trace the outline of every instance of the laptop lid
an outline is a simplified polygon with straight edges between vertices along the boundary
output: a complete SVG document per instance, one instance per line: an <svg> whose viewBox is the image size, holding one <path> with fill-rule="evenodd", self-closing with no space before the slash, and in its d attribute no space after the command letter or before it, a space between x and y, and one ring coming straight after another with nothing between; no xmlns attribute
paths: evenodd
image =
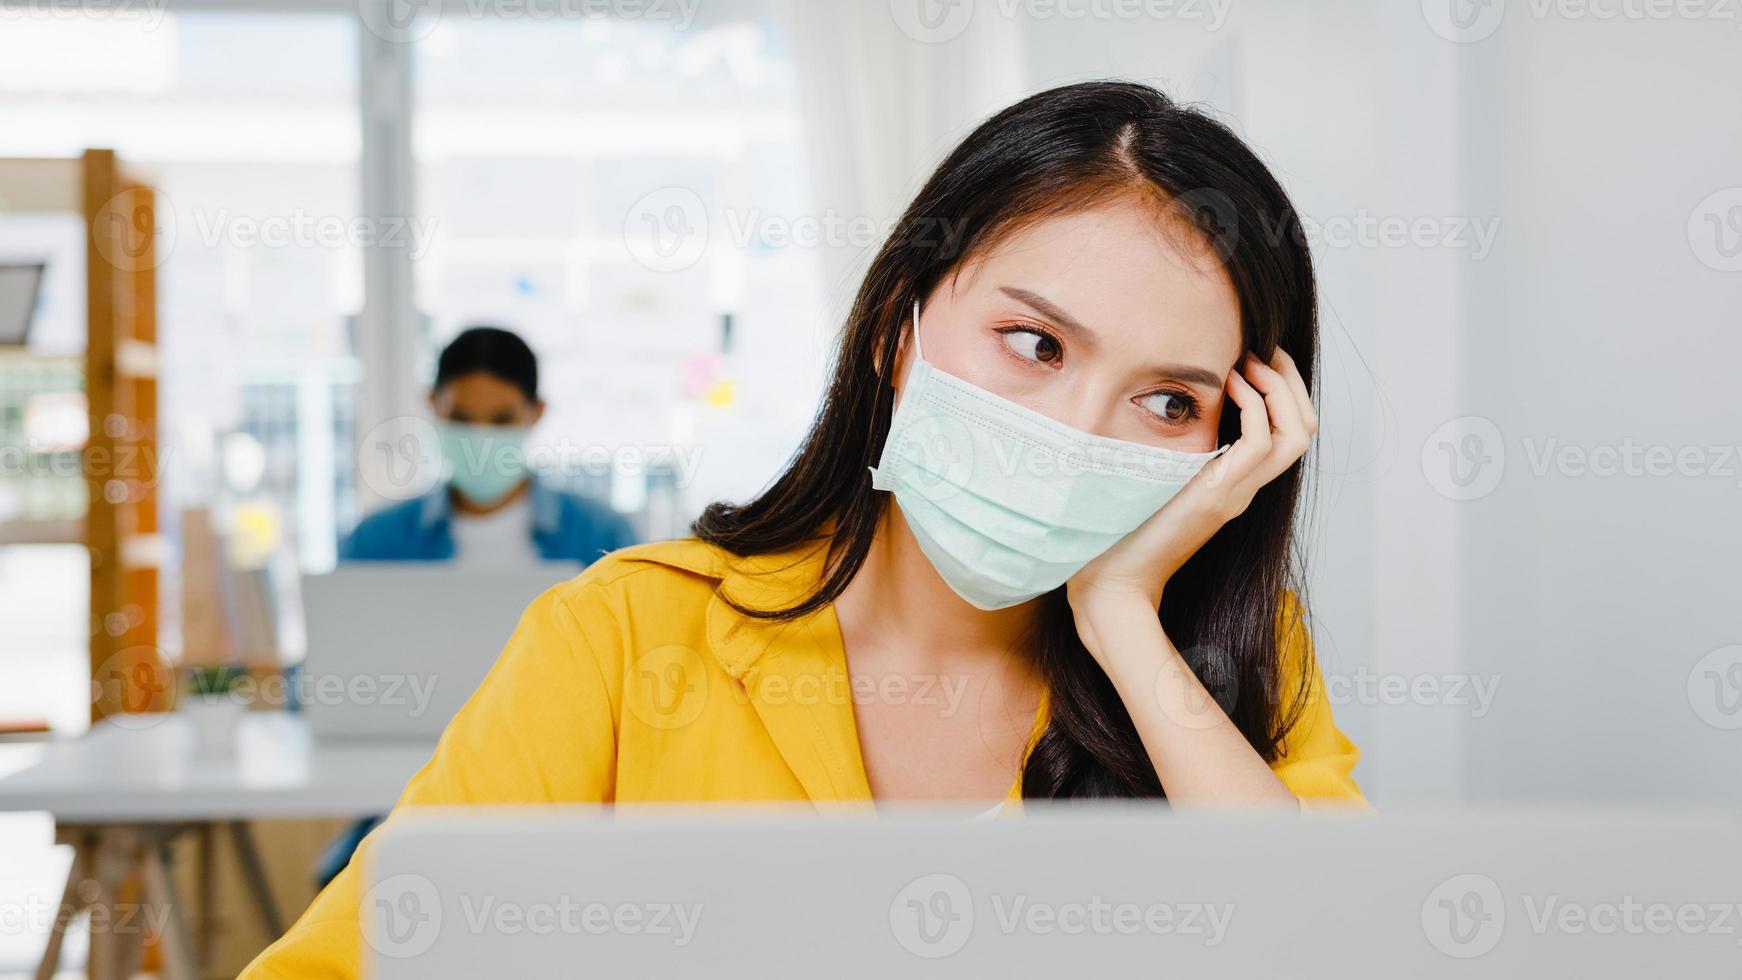
<svg viewBox="0 0 1742 980"><path fill-rule="evenodd" d="M462 572L434 563L370 563L346 564L330 574L306 577L302 584L307 647L299 688L311 732L318 738L436 738L493 665L528 605L543 592L577 573L575 564L554 563L512 573Z"/></svg>
<svg viewBox="0 0 1742 980"><path fill-rule="evenodd" d="M26 345L46 266L43 262L0 262L0 347Z"/></svg>
<svg viewBox="0 0 1742 980"><path fill-rule="evenodd" d="M376 843L363 898L364 958L383 980L493 976L1204 977L1734 976L1742 960L1742 821L1735 817L1614 816L1541 812L1390 817L1176 816L1155 807L1029 807L1019 816L973 819L969 810L877 817L763 816L717 807L612 818L595 810L415 810L390 823Z"/></svg>

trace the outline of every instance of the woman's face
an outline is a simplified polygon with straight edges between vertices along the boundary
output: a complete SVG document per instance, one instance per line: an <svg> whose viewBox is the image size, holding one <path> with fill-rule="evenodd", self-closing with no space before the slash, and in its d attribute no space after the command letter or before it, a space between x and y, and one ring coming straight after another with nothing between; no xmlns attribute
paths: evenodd
<svg viewBox="0 0 1742 980"><path fill-rule="evenodd" d="M939 369L1082 431L1122 440L1192 452L1214 450L1224 402L1224 383L1242 351L1238 299L1219 259L1199 235L1182 223L1162 224L1153 212L1132 203L1115 204L1038 222L1015 233L944 282L922 302L920 343L925 359ZM914 351L905 343L895 372L899 390Z"/></svg>

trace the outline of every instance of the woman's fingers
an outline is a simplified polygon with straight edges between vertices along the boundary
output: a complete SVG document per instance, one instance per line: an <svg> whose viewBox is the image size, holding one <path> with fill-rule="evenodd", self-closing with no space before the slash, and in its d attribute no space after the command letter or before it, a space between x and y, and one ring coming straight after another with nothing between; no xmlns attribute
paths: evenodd
<svg viewBox="0 0 1742 980"><path fill-rule="evenodd" d="M1304 455L1319 424L1304 381L1289 355L1278 348L1269 365L1249 353L1230 375L1225 389L1240 414L1240 437L1229 451L1206 467L1206 482L1211 486L1228 486L1257 476L1253 490L1283 472Z"/></svg>
<svg viewBox="0 0 1742 980"><path fill-rule="evenodd" d="M1253 470L1268 456L1271 450L1271 426L1263 396L1236 370L1230 372L1226 388L1229 396L1239 411L1240 436L1229 450L1210 464L1208 481L1211 486L1223 486L1240 479Z"/></svg>
<svg viewBox="0 0 1742 980"><path fill-rule="evenodd" d="M1315 434L1318 428L1319 420L1311 399L1310 388L1290 355L1279 346L1271 358L1271 366L1285 377L1300 407L1302 417L1306 424L1309 434Z"/></svg>
<svg viewBox="0 0 1742 980"><path fill-rule="evenodd" d="M1304 452L1309 435L1296 397L1284 375L1271 366L1265 364L1252 355L1247 355L1246 368L1252 384L1264 397L1273 432L1272 463L1281 462L1284 469Z"/></svg>
<svg viewBox="0 0 1742 980"><path fill-rule="evenodd" d="M1307 452L1316 429L1316 415L1312 411L1308 394L1297 370L1293 368L1292 361L1279 348L1269 365L1263 364L1254 356L1248 355L1246 367L1254 385L1265 397L1273 422L1274 435L1272 452L1264 467L1264 475L1267 480L1283 473Z"/></svg>
<svg viewBox="0 0 1742 980"><path fill-rule="evenodd" d="M1267 482L1284 472L1304 455L1310 439L1296 401L1283 375L1249 355L1245 366L1255 388L1263 394L1272 422L1271 450L1254 473L1259 484Z"/></svg>

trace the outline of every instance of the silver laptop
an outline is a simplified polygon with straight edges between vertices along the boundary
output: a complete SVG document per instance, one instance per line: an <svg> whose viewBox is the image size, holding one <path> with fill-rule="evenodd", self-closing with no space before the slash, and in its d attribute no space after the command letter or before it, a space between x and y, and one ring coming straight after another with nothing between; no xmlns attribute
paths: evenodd
<svg viewBox="0 0 1742 980"><path fill-rule="evenodd" d="M489 671L528 605L546 589L579 573L579 564L554 563L511 573L461 572L436 564L369 563L342 566L330 574L305 577L302 583L307 651L298 686L311 732L321 739L362 737L434 740Z"/></svg>
<svg viewBox="0 0 1742 980"><path fill-rule="evenodd" d="M383 980L500 977L1224 977L1735 977L1742 974L1742 816L1602 816L1586 812L1364 817L1171 816L1164 810L1131 807L1039 809L981 820L956 811L830 818L711 809L604 814L596 810L428 810L403 813L377 838L361 908L366 974Z"/></svg>
<svg viewBox="0 0 1742 980"><path fill-rule="evenodd" d="M33 317L37 307L46 267L44 262L0 262L0 346L22 346L27 343Z"/></svg>

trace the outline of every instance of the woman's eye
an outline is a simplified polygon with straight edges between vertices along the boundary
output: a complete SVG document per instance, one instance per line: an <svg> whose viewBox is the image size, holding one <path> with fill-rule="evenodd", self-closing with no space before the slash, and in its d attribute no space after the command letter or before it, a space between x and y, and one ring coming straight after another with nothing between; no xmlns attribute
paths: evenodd
<svg viewBox="0 0 1742 980"><path fill-rule="evenodd" d="M1055 362L1063 352L1059 344L1052 336L1040 332L1021 328L1003 331L1004 342L1015 354L1027 360L1049 364Z"/></svg>
<svg viewBox="0 0 1742 980"><path fill-rule="evenodd" d="M1169 422L1184 422L1196 417L1196 403L1189 397L1178 392L1155 392L1143 397L1142 402L1144 407L1154 414Z"/></svg>

